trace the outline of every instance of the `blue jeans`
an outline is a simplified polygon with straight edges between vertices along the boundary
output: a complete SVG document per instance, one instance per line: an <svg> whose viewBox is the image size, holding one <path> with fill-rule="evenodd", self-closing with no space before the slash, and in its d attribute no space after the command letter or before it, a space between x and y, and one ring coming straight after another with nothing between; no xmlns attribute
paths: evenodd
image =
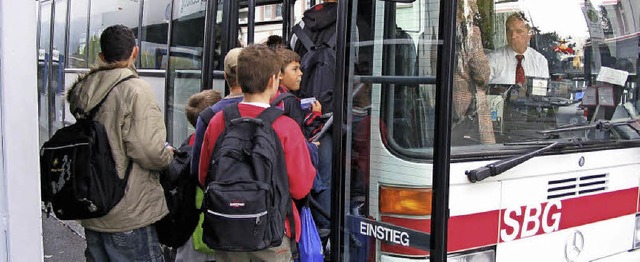
<svg viewBox="0 0 640 262"><path fill-rule="evenodd" d="M331 203L332 159L332 138L330 134L326 134L320 141L320 144L318 150L318 171L316 179L319 183L319 185L315 187L312 192L313 197L327 213L331 213ZM322 229L330 229L330 221L312 208L311 211L317 228Z"/></svg>
<svg viewBox="0 0 640 262"><path fill-rule="evenodd" d="M97 232L89 229L85 229L85 234L87 243L87 247L85 251L85 256L88 262L126 261L155 262L163 262L164 260L161 250L156 231L154 226L150 225L145 227L126 232L112 233Z"/></svg>

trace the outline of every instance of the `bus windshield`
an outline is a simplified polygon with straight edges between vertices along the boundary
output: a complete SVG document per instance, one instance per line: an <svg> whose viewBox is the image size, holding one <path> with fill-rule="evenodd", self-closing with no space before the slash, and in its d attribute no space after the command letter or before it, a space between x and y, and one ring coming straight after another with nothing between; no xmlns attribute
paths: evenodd
<svg viewBox="0 0 640 262"><path fill-rule="evenodd" d="M572 139L617 141L639 139L638 126L633 120L638 116L638 87L640 23L637 18L640 6L637 2L622 0L570 0L566 1L536 0L503 1L495 0L463 0L458 2L456 22L455 72L453 77L451 139L453 156L509 150L518 145L561 139ZM397 154L415 158L430 158L433 145L435 85L418 84L414 85L397 85L386 90L387 100L382 102L383 115L386 122L387 144ZM423 75L433 71L431 60L435 60L435 53L421 52L434 45L428 38L417 42L418 60L407 75ZM417 38L432 28L415 26L404 20L398 20L398 25L414 30ZM618 123L613 126L597 123Z"/></svg>

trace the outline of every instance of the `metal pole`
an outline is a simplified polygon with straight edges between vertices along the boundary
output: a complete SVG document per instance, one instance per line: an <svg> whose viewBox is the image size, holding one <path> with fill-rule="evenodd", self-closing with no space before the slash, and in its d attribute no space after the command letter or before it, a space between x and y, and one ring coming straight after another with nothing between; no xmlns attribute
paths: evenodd
<svg viewBox="0 0 640 262"><path fill-rule="evenodd" d="M283 21L282 36L283 42L287 45L288 41L290 38L293 25L294 22L292 18L293 17L293 13L295 1L285 0L283 0L282 7L282 17Z"/></svg>
<svg viewBox="0 0 640 262"><path fill-rule="evenodd" d="M201 78L201 90L211 89L213 81L213 66L215 62L215 52L216 48L215 45L216 41L215 36L216 32L217 4L217 0L208 1L205 14L205 28L204 33L203 56L203 64Z"/></svg>
<svg viewBox="0 0 640 262"><path fill-rule="evenodd" d="M253 44L255 40L255 13L256 1L254 0L248 0L248 14L247 35L247 44Z"/></svg>
<svg viewBox="0 0 640 262"><path fill-rule="evenodd" d="M64 47L65 60L63 65L65 69L68 67L68 63L69 59L68 60L69 54L69 44L70 24L71 3L72 0L67 0L66 13L66 17L64 39L65 37L64 43ZM64 119L65 109L64 111L63 109L63 121Z"/></svg>
<svg viewBox="0 0 640 262"><path fill-rule="evenodd" d="M455 31L457 0L440 0L441 5L438 38L443 42L438 47L438 58L436 82L436 96L435 137L433 179L433 196L431 221L430 256L430 262L436 262L447 261L447 238L449 211L449 188L451 129L452 94L455 51Z"/></svg>
<svg viewBox="0 0 640 262"><path fill-rule="evenodd" d="M336 70L333 103L333 111L334 123L332 127L333 146L332 153L332 173L331 226L331 246L333 250L340 250L348 239L348 232L341 229L345 222L345 216L347 208L344 200L345 196L344 188L346 184L345 176L340 175L346 168L347 164L345 160L346 155L345 151L350 147L347 144L347 137L343 135L343 124L347 124L348 117L347 116L346 98L350 97L349 93L347 74L347 70L340 70ZM349 52L347 43L349 34L350 22L349 17L351 13L351 1L338 1L338 12L336 24L336 65L345 65L345 69L349 68L348 63ZM341 252L331 252L331 261L344 261L341 257Z"/></svg>
<svg viewBox="0 0 640 262"><path fill-rule="evenodd" d="M239 6L238 1L232 0L223 0L224 4L223 9L223 15L222 27L219 29L222 30L221 49L221 58L219 64L222 68L224 56L233 48L236 47L238 39L238 16L239 12L238 8ZM230 92L229 87L226 83L225 85L225 94L228 94Z"/></svg>
<svg viewBox="0 0 640 262"><path fill-rule="evenodd" d="M171 72L171 46L173 37L172 34L173 28L172 24L173 24L174 15L173 9L175 0L172 0L169 4L170 15L169 20L167 31L167 35L166 56L167 60L165 81L164 96L164 100L163 102L165 107L164 114L164 119L166 124L167 122L166 128L167 138L171 138L173 134L173 128L171 127L172 119L169 112L169 101L172 101L172 89L175 87L169 88L173 79Z"/></svg>
<svg viewBox="0 0 640 262"><path fill-rule="evenodd" d="M142 45L142 29L144 21L143 22L144 10L144 0L140 0L139 5L139 15L137 35L137 46L139 47L140 51L138 52L138 56L135 63L138 69L141 68L142 62L142 57L143 53L141 43Z"/></svg>
<svg viewBox="0 0 640 262"><path fill-rule="evenodd" d="M51 1L50 19L49 40L48 46L49 58L47 65L47 78L45 81L47 82L46 95L48 98L48 102L47 106L48 112L48 125L49 137L53 136L54 133L53 126L56 117L55 113L55 90L52 90L52 84L53 72L52 68L53 64L53 46L55 23L55 11L56 1Z"/></svg>
<svg viewBox="0 0 640 262"><path fill-rule="evenodd" d="M90 43L90 36L91 16L91 6L92 0L87 0L87 23L85 39L85 67L88 68L90 67L89 59Z"/></svg>

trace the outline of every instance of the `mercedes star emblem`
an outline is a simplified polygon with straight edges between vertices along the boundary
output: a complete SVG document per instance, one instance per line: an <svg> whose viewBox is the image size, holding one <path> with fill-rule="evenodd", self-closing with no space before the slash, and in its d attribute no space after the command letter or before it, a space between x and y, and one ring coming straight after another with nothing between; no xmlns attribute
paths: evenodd
<svg viewBox="0 0 640 262"><path fill-rule="evenodd" d="M576 230L568 237L565 243L565 257L567 262L575 262L578 257L583 250L584 246L584 238L583 234L579 231Z"/></svg>

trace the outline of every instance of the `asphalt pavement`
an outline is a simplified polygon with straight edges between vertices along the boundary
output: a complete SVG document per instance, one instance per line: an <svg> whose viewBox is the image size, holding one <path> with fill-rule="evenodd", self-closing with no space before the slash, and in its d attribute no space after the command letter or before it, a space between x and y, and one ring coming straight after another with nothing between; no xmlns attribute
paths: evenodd
<svg viewBox="0 0 640 262"><path fill-rule="evenodd" d="M85 261L84 252L86 245L83 228L75 221L62 221L54 217L53 214L47 216L46 212L42 212L43 243L44 247L44 262L66 262Z"/></svg>

